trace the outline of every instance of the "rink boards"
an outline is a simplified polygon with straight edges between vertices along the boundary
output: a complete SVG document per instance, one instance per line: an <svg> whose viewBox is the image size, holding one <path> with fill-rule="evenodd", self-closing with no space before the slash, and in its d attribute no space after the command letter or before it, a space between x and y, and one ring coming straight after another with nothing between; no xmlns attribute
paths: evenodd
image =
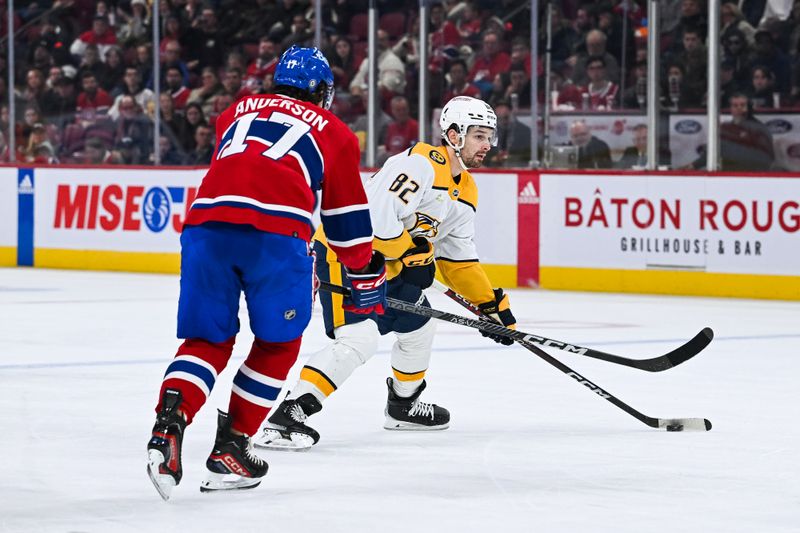
<svg viewBox="0 0 800 533"><path fill-rule="evenodd" d="M486 172L475 173L480 193L476 224L476 242L483 264L495 285L581 290L800 299L800 179L784 176L738 176L668 173L659 174L550 172ZM52 167L24 168L4 167L0 169L0 265L174 273L179 271L179 235L185 215L195 196L205 169L134 167Z"/></svg>

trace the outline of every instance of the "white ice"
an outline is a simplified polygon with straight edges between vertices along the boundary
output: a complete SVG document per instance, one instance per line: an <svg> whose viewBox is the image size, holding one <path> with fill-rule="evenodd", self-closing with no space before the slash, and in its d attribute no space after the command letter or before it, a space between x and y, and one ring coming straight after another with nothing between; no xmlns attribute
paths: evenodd
<svg viewBox="0 0 800 533"><path fill-rule="evenodd" d="M707 417L715 424L710 433L671 433L651 429L522 348L498 346L468 328L439 324L425 398L451 410L451 428L444 432L404 433L382 430L390 339L384 337L379 354L356 372L312 420L323 438L309 453L265 452L271 470L258 489L229 494L201 494L198 489L214 434L216 408L227 408L230 383L252 340L245 324L230 365L185 437L183 481L166 504L158 497L145 472L145 452L161 377L179 342L174 337L178 284L176 276L19 269L1 269L0 274L0 430L4 436L0 488L0 531L27 532L309 532L630 532L800 532L799 383L800 304L791 302L510 290L520 329L633 357L647 357L672 349L708 325L717 337L703 353L678 368L652 374L551 350L556 357L645 414L660 417ZM326 344L318 309L304 340L301 360ZM431 296L433 306L462 314L462 309L440 295Z"/></svg>

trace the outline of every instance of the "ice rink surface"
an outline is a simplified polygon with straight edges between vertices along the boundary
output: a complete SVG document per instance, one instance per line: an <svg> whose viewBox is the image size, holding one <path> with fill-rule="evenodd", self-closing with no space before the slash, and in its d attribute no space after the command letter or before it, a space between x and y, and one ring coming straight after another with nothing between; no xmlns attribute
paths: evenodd
<svg viewBox="0 0 800 533"><path fill-rule="evenodd" d="M708 325L717 335L707 350L678 368L652 374L550 349L551 354L645 414L658 417L707 417L715 424L710 433L670 433L649 428L522 348L498 346L469 328L440 323L424 398L451 410L451 428L443 432L404 433L382 430L391 338L383 338L379 354L356 372L310 421L323 434L320 443L308 453L264 452L271 469L258 489L227 494L201 494L198 489L213 439L216 407L227 408L230 383L253 338L244 326L231 363L185 437L183 481L166 504L159 497L145 474L145 451L161 376L179 344L174 337L178 278L171 276L0 268L0 423L5 451L0 489L0 531L27 532L420 532L800 532L800 392L800 303L519 290L509 291L520 329L636 358L650 357L674 348ZM318 308L304 341L301 361L326 344ZM436 293L430 298L435 307L455 313L467 313ZM301 363L289 377L293 384Z"/></svg>

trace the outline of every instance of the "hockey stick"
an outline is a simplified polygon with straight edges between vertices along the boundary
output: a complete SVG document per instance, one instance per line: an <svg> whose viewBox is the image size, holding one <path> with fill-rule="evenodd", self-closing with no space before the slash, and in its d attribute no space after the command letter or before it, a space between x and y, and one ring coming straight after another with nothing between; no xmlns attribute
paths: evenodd
<svg viewBox="0 0 800 533"><path fill-rule="evenodd" d="M667 354L648 359L633 359L579 346L572 345L564 342L536 335L526 334L528 338L524 339L514 337L521 345L528 347L533 343L556 348L569 352L617 364L651 372L660 372L677 366L695 356L709 344L713 337L713 331L709 328L705 328L688 342ZM433 287L476 315L483 321L494 322L483 314L480 309L465 298L437 280L434 280Z"/></svg>
<svg viewBox="0 0 800 533"><path fill-rule="evenodd" d="M647 425L654 428L665 428L669 431L681 431L685 430L704 431L711 430L712 424L708 419L698 418L678 418L666 419L650 417L628 405L571 369L536 346L529 344L525 346L538 356L598 395ZM387 304L390 308L414 314L438 319L484 331L510 337L516 340L527 340L524 333L508 329L496 323L476 320L445 312L425 306L418 305L387 297ZM349 294L349 289L324 281L320 281L320 289L345 296Z"/></svg>

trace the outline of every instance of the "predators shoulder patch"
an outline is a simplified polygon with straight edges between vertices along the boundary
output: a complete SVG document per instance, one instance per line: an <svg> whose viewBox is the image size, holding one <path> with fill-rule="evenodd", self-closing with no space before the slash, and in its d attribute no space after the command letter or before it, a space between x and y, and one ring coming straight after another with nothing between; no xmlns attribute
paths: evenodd
<svg viewBox="0 0 800 533"><path fill-rule="evenodd" d="M431 150L429 154L430 159L431 159L435 162L441 165L445 165L446 161L444 157L439 152L435 150Z"/></svg>

